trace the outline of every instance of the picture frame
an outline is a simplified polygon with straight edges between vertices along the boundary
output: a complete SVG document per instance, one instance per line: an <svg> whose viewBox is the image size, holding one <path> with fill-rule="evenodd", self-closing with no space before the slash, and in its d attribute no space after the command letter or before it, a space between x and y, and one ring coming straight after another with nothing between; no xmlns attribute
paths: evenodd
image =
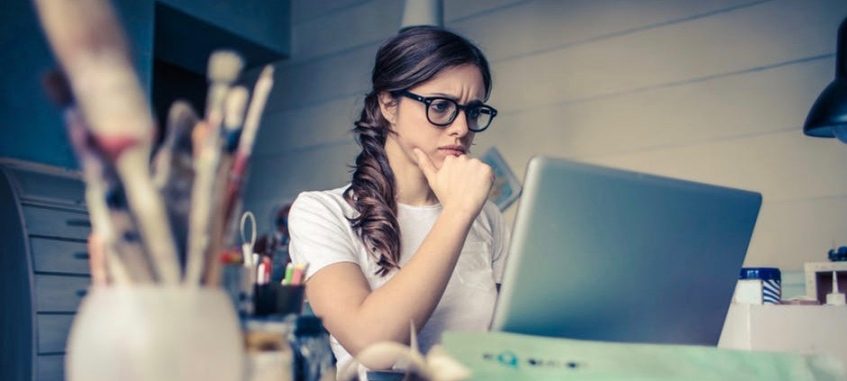
<svg viewBox="0 0 847 381"><path fill-rule="evenodd" d="M489 195L489 200L496 204L501 211L509 207L514 201L518 199L522 191L522 185L496 147L491 147L479 158L493 169L495 176L495 180Z"/></svg>

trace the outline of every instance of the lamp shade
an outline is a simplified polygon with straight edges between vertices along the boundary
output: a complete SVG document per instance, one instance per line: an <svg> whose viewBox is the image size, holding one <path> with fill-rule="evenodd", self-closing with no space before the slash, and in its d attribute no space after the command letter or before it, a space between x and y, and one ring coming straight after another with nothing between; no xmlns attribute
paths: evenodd
<svg viewBox="0 0 847 381"><path fill-rule="evenodd" d="M811 109L804 124L804 134L808 136L829 138L836 137L847 143L847 17L840 24L838 35L838 42L836 54L836 77L824 90L817 99Z"/></svg>
<svg viewBox="0 0 847 381"><path fill-rule="evenodd" d="M443 27L443 0L405 0L404 9L401 24L401 30L414 26L429 25Z"/></svg>

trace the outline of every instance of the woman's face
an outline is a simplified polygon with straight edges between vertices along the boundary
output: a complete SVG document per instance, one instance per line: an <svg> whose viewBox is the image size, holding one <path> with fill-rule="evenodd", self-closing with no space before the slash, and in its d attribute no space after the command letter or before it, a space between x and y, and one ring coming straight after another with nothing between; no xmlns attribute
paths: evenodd
<svg viewBox="0 0 847 381"><path fill-rule="evenodd" d="M384 93L379 97L382 111L395 134L388 134L386 144L390 160L402 160L412 164L416 163L413 149L418 148L428 155L436 167L440 167L446 157L467 154L475 134L469 130L465 113L461 111L450 125L442 127L437 126L429 122L426 115L427 107L423 102L401 96L395 99ZM459 66L446 68L429 80L409 89L409 92L425 97L444 97L452 99L462 105L476 101L483 102L485 95L485 88L480 70L474 65L467 64Z"/></svg>

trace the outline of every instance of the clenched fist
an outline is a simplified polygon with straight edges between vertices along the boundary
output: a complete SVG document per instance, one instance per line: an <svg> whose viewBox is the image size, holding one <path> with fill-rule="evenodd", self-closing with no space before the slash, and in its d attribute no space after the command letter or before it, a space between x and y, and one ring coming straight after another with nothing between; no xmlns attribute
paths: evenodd
<svg viewBox="0 0 847 381"><path fill-rule="evenodd" d="M442 205L445 211L455 212L465 214L472 219L478 215L490 191L494 180L493 171L490 166L479 160L465 155L453 156L446 156L440 169L435 167L430 158L420 149L415 148L414 153L417 160L417 164L426 178L430 187Z"/></svg>

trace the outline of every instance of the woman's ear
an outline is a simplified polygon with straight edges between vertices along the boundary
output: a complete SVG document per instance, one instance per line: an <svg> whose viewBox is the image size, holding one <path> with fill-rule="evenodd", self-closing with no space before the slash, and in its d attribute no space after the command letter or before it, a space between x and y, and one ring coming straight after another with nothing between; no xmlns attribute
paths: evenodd
<svg viewBox="0 0 847 381"><path fill-rule="evenodd" d="M397 116L397 108L398 104L397 99L392 96L389 92L383 91L378 94L378 101L380 110L383 116L391 125L395 124Z"/></svg>

